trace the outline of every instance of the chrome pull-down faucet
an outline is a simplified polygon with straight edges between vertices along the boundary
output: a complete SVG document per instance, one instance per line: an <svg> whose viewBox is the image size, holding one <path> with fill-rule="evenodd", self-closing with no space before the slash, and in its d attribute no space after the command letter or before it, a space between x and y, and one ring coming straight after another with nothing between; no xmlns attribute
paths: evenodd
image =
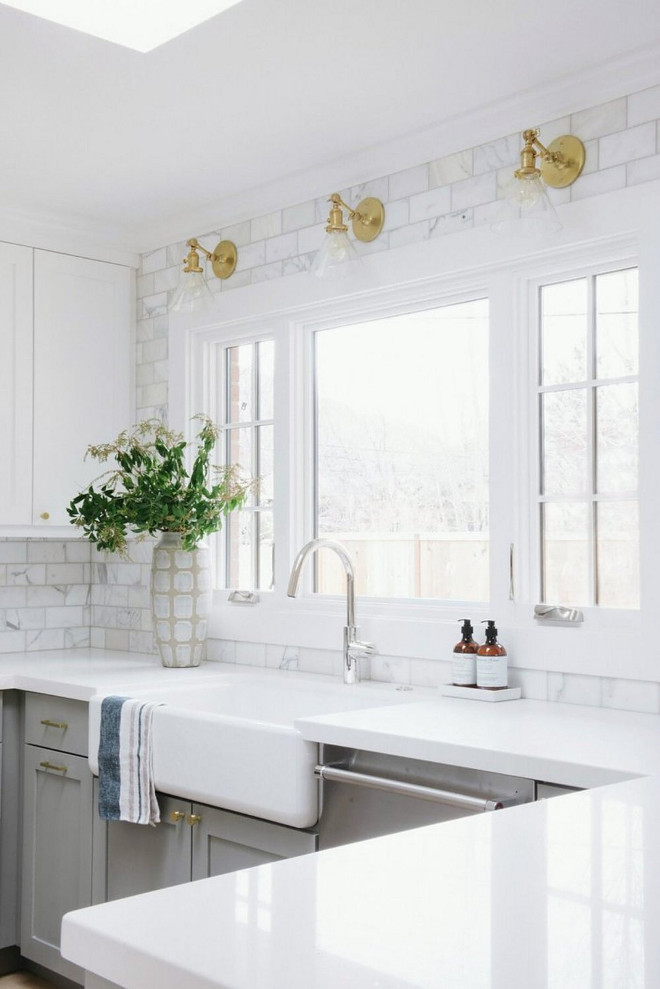
<svg viewBox="0 0 660 989"><path fill-rule="evenodd" d="M352 560L345 547L340 543L324 539L314 539L304 545L297 555L292 568L287 591L289 597L296 596L302 568L308 556L322 548L332 549L339 557L346 574L347 620L344 628L343 669L345 684L353 684L359 682L359 659L373 655L378 651L372 643L361 641L357 638L358 629L355 622L354 570Z"/></svg>

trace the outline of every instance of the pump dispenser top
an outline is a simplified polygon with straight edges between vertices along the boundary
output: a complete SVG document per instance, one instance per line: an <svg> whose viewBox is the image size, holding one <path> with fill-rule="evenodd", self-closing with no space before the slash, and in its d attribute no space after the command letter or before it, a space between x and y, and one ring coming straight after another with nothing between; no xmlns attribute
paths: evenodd
<svg viewBox="0 0 660 989"><path fill-rule="evenodd" d="M497 643L497 639L498 631L495 625L495 620L487 620L483 622L487 625L485 632L486 644L492 645Z"/></svg>
<svg viewBox="0 0 660 989"><path fill-rule="evenodd" d="M471 641L474 630L469 618L458 620L463 623L461 629L463 641L467 642Z"/></svg>

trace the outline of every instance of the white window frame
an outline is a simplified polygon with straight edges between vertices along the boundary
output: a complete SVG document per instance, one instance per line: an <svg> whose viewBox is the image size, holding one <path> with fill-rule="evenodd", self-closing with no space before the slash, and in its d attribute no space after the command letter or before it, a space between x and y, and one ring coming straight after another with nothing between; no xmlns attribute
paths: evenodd
<svg viewBox="0 0 660 989"><path fill-rule="evenodd" d="M211 337L204 341L205 352L200 369L204 376L204 407L212 419L222 427L227 426L227 414L229 409L227 352L231 348L247 344L254 345L271 341L275 342L274 337L266 332L257 332L252 334L244 334L238 339L228 340ZM221 571L226 573L228 568L226 541L223 537L221 545L216 539L212 540L213 556L212 571L214 575ZM226 356L223 361L222 374L218 376L216 363L211 356L217 350L223 350ZM255 423L263 420L254 420L249 423L233 423L232 428L250 428L253 441L257 438ZM252 546L252 567L256 568L257 546ZM220 445L223 452L223 461L225 456L224 440L226 436L226 432L220 437ZM252 387L258 384L254 367L252 373ZM242 589L264 593L260 589L251 587ZM260 508L250 506L249 511L256 513ZM244 471L250 471L250 465L241 465Z"/></svg>
<svg viewBox="0 0 660 989"><path fill-rule="evenodd" d="M515 619L526 624L535 604L541 603L541 532L539 511L541 430L538 384L539 378L541 325L540 320L539 291L543 286L631 267L639 267L639 257L626 238L621 242L584 248L572 252L570 257L557 258L531 268L529 274L518 273L518 289L522 303L518 337L519 359L519 379L522 383L517 414L521 437L518 474L520 479L518 532L514 555ZM641 600L639 609L618 609L577 604L592 629L640 629ZM529 331L519 332L526 325ZM640 394L642 381L640 366Z"/></svg>
<svg viewBox="0 0 660 989"><path fill-rule="evenodd" d="M258 608L228 605L225 592L216 593L210 631L212 637L278 646L273 662L284 644L340 652L345 601L311 596L309 580L295 601L285 597L291 560L309 535L310 501L306 502L303 475L306 396L303 381L305 327L354 319L367 312L372 319L389 309L421 308L463 298L488 296L490 312L491 395L490 411L491 459L490 538L490 604L482 610L470 605L472 621L496 617L513 668L601 675L626 679L659 680L657 658L647 644L656 637L655 618L660 590L660 514L657 509L660 463L660 395L654 370L660 365L660 336L656 329L660 314L660 233L653 219L660 205L660 183L650 183L571 204L570 221L551 246L536 247L498 238L483 227L372 255L365 260L366 277L340 286L299 274L220 294L220 315L202 324L183 317L170 317L170 423L185 431L203 393L203 340L217 336L239 342L260 331L276 339L275 592L262 594ZM592 265L637 263L640 275L640 613L595 609L578 628L542 627L533 618L534 593L520 594L531 581L530 470L535 459L530 446L530 317L530 282L573 275ZM382 656L445 660L456 638L457 607L357 600L357 615L363 637L375 641ZM509 549L514 544L516 600L509 600ZM291 394L279 370L296 371L298 386Z"/></svg>

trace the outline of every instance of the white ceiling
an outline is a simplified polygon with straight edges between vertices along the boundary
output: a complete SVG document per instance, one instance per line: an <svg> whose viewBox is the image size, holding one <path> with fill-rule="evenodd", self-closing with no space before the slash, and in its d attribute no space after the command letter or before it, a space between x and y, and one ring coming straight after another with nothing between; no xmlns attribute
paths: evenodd
<svg viewBox="0 0 660 989"><path fill-rule="evenodd" d="M236 218L229 204L265 204L264 188L288 187L291 203L308 197L310 185L295 178L336 164L337 186L366 169L370 150L484 107L551 86L634 52L648 53L660 43L660 3L649 0L556 0L551 6L520 0L257 0L246 0L148 54L134 52L0 5L0 213L28 214L99 230L127 248L142 249L201 232ZM203 215L209 217L205 227L183 228ZM483 128L488 131L489 112L483 112ZM481 132L462 146L479 143ZM351 173L350 160L362 162Z"/></svg>

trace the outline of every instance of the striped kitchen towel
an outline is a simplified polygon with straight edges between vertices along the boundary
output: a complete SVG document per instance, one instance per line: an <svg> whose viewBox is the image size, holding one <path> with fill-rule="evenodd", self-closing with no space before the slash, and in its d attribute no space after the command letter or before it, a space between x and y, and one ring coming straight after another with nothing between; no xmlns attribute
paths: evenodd
<svg viewBox="0 0 660 989"><path fill-rule="evenodd" d="M156 797L153 773L153 744L152 727L153 711L160 703L119 696L108 696L102 700L98 759L99 767L99 814L102 819L127 821L132 823L156 825L160 820L160 812Z"/></svg>

